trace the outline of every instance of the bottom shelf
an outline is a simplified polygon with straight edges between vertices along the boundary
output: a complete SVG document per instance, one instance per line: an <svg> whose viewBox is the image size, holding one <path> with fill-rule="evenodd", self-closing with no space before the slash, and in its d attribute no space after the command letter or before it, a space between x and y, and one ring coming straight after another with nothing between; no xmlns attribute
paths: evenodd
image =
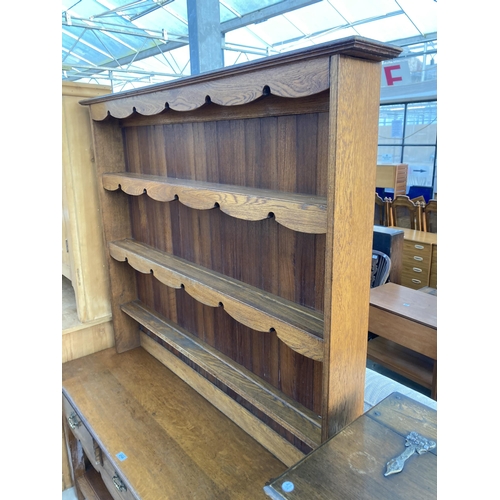
<svg viewBox="0 0 500 500"><path fill-rule="evenodd" d="M432 389L433 383L434 361L430 358L399 345L382 337L378 337L368 342L367 356L370 360L383 366L429 389Z"/></svg>
<svg viewBox="0 0 500 500"><path fill-rule="evenodd" d="M103 481L100 474L91 466L85 471L85 473L76 480L79 492L84 496L85 500L114 500Z"/></svg>

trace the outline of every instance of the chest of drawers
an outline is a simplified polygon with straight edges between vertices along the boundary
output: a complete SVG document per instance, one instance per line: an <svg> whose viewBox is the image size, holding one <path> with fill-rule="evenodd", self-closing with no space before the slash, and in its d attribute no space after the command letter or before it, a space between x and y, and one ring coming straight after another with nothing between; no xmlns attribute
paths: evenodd
<svg viewBox="0 0 500 500"><path fill-rule="evenodd" d="M397 228L404 231L404 237L402 265L402 275L401 284L404 286L417 289L427 286L437 288L437 234L403 228Z"/></svg>

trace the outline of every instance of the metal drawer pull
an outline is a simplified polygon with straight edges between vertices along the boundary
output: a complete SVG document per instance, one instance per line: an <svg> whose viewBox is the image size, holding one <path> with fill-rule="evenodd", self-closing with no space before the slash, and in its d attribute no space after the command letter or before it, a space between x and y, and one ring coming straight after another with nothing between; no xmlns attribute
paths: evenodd
<svg viewBox="0 0 500 500"><path fill-rule="evenodd" d="M68 418L68 423L71 429L74 429L80 426L81 425L81 421L78 417L74 411Z"/></svg>
<svg viewBox="0 0 500 500"><path fill-rule="evenodd" d="M413 260L419 261L423 261L423 257L417 256L412 257L415 259Z"/></svg>
<svg viewBox="0 0 500 500"><path fill-rule="evenodd" d="M422 269L415 267L413 269L414 272L418 272L418 273L422 272Z"/></svg>
<svg viewBox="0 0 500 500"><path fill-rule="evenodd" d="M117 475L116 475L112 477L113 483L116 488L119 492L127 491L126 485L122 482L121 478Z"/></svg>
<svg viewBox="0 0 500 500"><path fill-rule="evenodd" d="M424 249L424 247L425 246L421 245L416 244L415 247L417 249Z"/></svg>
<svg viewBox="0 0 500 500"><path fill-rule="evenodd" d="M422 283L421 280L415 279L410 280L414 283L418 284Z"/></svg>

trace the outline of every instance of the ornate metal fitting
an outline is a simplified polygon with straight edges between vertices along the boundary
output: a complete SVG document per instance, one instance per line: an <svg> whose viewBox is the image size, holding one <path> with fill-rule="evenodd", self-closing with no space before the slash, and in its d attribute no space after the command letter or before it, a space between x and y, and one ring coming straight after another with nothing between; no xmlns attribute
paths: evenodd
<svg viewBox="0 0 500 500"><path fill-rule="evenodd" d="M387 464L387 469L384 475L385 476L401 472L407 459L411 457L415 452L420 455L434 449L436 446L436 442L427 439L413 430L406 438L405 444L406 448L399 456L390 460Z"/></svg>

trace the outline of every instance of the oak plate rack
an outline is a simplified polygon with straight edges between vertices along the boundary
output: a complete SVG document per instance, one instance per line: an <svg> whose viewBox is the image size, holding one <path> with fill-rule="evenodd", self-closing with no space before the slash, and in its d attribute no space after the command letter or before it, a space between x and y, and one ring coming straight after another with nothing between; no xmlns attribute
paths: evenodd
<svg viewBox="0 0 500 500"><path fill-rule="evenodd" d="M401 49L360 37L354 37L146 88L81 101L90 108L104 232L108 253L113 325L118 353L140 346L171 369L289 467L362 414L368 325L369 283L373 226L373 194L375 187L381 61L397 57Z"/></svg>

